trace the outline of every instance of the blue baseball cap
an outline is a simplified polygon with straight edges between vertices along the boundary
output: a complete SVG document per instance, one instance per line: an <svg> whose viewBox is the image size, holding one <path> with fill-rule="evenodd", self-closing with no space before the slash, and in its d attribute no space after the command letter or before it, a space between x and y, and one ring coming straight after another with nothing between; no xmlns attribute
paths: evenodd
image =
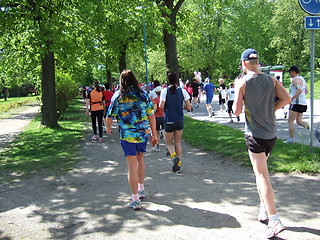
<svg viewBox="0 0 320 240"><path fill-rule="evenodd" d="M250 57L251 54L256 54L258 55L257 51L255 49L250 48L246 49L246 50L242 52L241 56L241 60L247 60L254 59L258 59L259 57L254 56Z"/></svg>

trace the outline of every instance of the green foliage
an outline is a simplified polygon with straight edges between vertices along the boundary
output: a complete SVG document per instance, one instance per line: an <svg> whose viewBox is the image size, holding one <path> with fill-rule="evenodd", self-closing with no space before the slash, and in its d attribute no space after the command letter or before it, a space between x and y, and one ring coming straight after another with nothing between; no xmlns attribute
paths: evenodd
<svg viewBox="0 0 320 240"><path fill-rule="evenodd" d="M57 99L56 97L57 105L57 110L60 116L64 113L67 108L70 101L76 97L79 92L78 86L69 73L60 70L56 70L56 93Z"/></svg>
<svg viewBox="0 0 320 240"><path fill-rule="evenodd" d="M83 138L84 132L84 124L86 121L86 117L84 116L82 106L78 100L74 100L62 118L59 122L61 128L53 129L41 126L39 118L35 119L25 132L20 134L17 139L0 153L0 172L1 170L0 182L11 180L16 177L22 176L35 173L45 169L52 171L64 171L72 169L75 163L81 159L79 152L80 143Z"/></svg>
<svg viewBox="0 0 320 240"><path fill-rule="evenodd" d="M39 86L41 73L41 55L48 50L54 51L56 58L56 63L59 69L67 69L78 85L87 85L95 79L106 83L106 72L117 73L112 77L118 77L120 52L126 49L126 58L127 68L133 69L140 80L144 81L145 71L143 45L143 25L146 24L149 67L149 76L164 82L167 69L166 68L162 31L165 28L172 32L168 20L162 17L161 12L166 10L162 5L163 1L142 1L138 0L124 1L104 0L70 1L55 0L49 1L25 1L1 0L0 16L0 77L6 87L19 86L25 81ZM309 69L310 56L309 43L310 33L303 28L304 13L296 0L278 0L274 1L256 0L249 1L221 0L212 1L204 0L190 0L183 3L177 15L177 42L180 71L186 77L192 76L194 70L201 71L204 78L208 75L213 79L218 79L223 73L233 80L239 73L239 56L246 47L255 47L260 54L262 63L268 65L280 64L289 66L295 64L305 71ZM316 31L316 52L320 52L320 32ZM48 39L54 44L48 49L42 49ZM316 58L316 68L320 67L318 58ZM33 8L30 3L34 2L37 8ZM173 1L174 5L179 1Z"/></svg>
<svg viewBox="0 0 320 240"><path fill-rule="evenodd" d="M195 120L185 116L185 126L183 134L183 138L188 142L201 149L207 151L213 151L241 162L244 166L251 166L244 140L244 135L242 131L214 123ZM320 163L318 160L320 156L320 148L314 148L314 153L310 153L308 146L300 144L285 144L280 140L278 140L268 160L269 169L273 171L284 172L320 173Z"/></svg>

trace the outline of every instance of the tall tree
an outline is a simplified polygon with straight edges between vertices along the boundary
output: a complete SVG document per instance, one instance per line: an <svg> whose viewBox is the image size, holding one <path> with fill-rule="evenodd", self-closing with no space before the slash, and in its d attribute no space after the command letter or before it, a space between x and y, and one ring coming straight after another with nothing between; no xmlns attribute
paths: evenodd
<svg viewBox="0 0 320 240"><path fill-rule="evenodd" d="M177 14L180 8L184 1L185 0L179 0L175 5L173 0L158 0L157 3L160 7L161 12L166 24L164 24L163 31L163 40L165 48L166 64L167 70L176 73L179 77L179 66L177 54L177 39L176 35L177 27Z"/></svg>

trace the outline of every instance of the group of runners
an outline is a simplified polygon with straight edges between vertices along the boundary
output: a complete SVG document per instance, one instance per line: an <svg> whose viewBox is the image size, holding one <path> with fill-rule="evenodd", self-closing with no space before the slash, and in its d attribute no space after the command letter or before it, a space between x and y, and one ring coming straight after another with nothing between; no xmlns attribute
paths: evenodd
<svg viewBox="0 0 320 240"><path fill-rule="evenodd" d="M116 92L106 96L100 88L99 84L95 83L95 88L89 93L87 101L87 114L91 113L91 118L98 118L99 137L97 137L96 121L92 120L94 136L93 140L102 138L102 130L101 119L105 116L106 134L112 134L112 124L117 120L121 144L128 167L128 182L132 193L132 197L129 206L136 210L141 208L141 200L146 197L144 185L145 169L144 155L148 140L155 147L156 151L160 151L159 144L160 129L164 128L165 141L167 150L172 160L171 170L175 173L181 174L182 170L181 166L182 158L181 138L184 126L184 110L191 111L193 105L197 108L199 103L196 98L198 93L192 95L192 101L188 88L188 83L183 87L175 73L171 72L167 75L167 85L163 89L158 81L150 94L142 90L137 79L131 70L124 70L120 75L119 88ZM258 220L262 222L268 221L267 230L267 237L272 238L285 229L276 211L275 202L275 195L269 179L267 160L276 141L277 135L275 123L275 111L289 104L298 97L297 91L302 88L300 84L296 85L293 82L291 97L284 87L274 78L258 70L260 57L255 49L246 49L241 56L241 60L244 76L229 85L229 89L223 88L221 82L219 89L224 90L228 101L228 111L232 122L232 113L238 118L245 105L245 141L256 178L256 182L260 201ZM213 116L211 104L215 88L207 77L202 88L200 84L201 79L199 73L195 73L196 88L206 94L206 105L209 117ZM289 71L293 78L297 69L292 67ZM290 107L289 120L291 112L297 107ZM295 120L301 116L297 113Z"/></svg>

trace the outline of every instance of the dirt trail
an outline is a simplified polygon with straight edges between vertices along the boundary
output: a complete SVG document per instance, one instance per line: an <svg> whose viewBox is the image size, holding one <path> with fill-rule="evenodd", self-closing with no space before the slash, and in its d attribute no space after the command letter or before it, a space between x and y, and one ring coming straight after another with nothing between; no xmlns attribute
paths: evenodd
<svg viewBox="0 0 320 240"><path fill-rule="evenodd" d="M13 113L11 116L4 119L0 119L0 151L18 135L32 120L35 114L39 112L40 106L39 108L39 104L29 104L20 108L24 109L18 113Z"/></svg>
<svg viewBox="0 0 320 240"><path fill-rule="evenodd" d="M145 185L147 194L140 211L134 211L127 207L131 195L126 178L126 165L119 142L118 131L114 129L114 134L106 137L104 143L91 142L89 133L83 142L81 150L84 158L73 170L58 175L54 173L44 171L27 179L8 184L0 185L0 240L6 240L83 239L189 239L265 239L265 225L256 220L259 202L252 170L214 153L203 152L183 142L184 156L182 160L183 172L180 176L170 172L171 161L165 156L164 143L161 141L161 152L155 152L149 147L145 158L147 168ZM306 240L320 239L319 186L320 176L310 176L302 174L272 174L271 179L276 192L278 211L287 229L275 239Z"/></svg>

